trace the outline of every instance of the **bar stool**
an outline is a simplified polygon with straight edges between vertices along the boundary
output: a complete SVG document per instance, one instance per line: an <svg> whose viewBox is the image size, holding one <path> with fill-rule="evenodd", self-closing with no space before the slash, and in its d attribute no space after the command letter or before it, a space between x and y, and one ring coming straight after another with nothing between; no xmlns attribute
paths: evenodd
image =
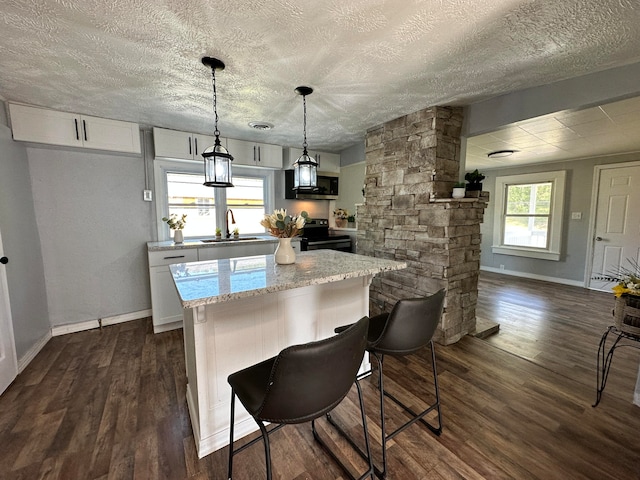
<svg viewBox="0 0 640 480"><path fill-rule="evenodd" d="M228 381L232 388L228 478L232 479L233 456L261 439L264 443L267 479L271 480L272 474L269 441L270 434L286 425L311 421L313 436L351 478L355 478L318 435L315 426L315 420L334 409L345 398L355 381L357 388L364 434L366 455L359 450L368 462L368 469L357 479L361 480L369 476L373 479L373 470L366 419L361 388L355 379L362 360L367 342L368 318L364 317L349 328L334 337L301 345L292 346L282 350L277 356L229 375ZM233 445L235 400L236 396L259 426L262 436L234 450ZM265 422L279 424L269 430L265 427Z"/></svg>
<svg viewBox="0 0 640 480"><path fill-rule="evenodd" d="M386 443L418 420L436 435L440 435L442 431L441 411L434 345L432 339L442 315L446 290L442 289L429 297L399 300L388 314L384 313L370 318L368 333L368 344L366 350L375 356L378 361L378 382L380 395L382 462L382 470L374 466L375 474L385 479L387 471L387 460ZM385 355L404 356L415 353L427 345L430 346L435 392L435 402L420 413L416 413L387 391L385 391L383 383L383 364ZM384 399L385 395L411 415L409 420L389 434L386 433ZM437 425L431 425L423 417L434 410L437 410ZM332 424L346 436L345 432L327 415ZM340 332L349 326L335 328L335 332ZM364 452L353 443L352 444L364 457ZM358 378L369 375L370 371L363 374Z"/></svg>

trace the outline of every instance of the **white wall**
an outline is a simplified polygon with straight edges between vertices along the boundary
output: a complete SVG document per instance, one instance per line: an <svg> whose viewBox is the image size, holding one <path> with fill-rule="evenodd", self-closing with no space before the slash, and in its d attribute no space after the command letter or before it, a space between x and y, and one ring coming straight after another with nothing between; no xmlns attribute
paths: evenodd
<svg viewBox="0 0 640 480"><path fill-rule="evenodd" d="M153 238L153 203L143 201L142 194L145 183L145 171L142 156L114 155L83 150L67 150L47 148L28 147L27 150L37 225L41 240L50 324L54 326L91 320L149 309L150 299L146 242Z"/></svg>
<svg viewBox="0 0 640 480"><path fill-rule="evenodd" d="M37 229L27 155L24 146L12 140L10 128L0 124L0 230L2 234L4 253L9 259L6 270L17 357L19 362L32 347L48 335L50 331L40 237Z"/></svg>

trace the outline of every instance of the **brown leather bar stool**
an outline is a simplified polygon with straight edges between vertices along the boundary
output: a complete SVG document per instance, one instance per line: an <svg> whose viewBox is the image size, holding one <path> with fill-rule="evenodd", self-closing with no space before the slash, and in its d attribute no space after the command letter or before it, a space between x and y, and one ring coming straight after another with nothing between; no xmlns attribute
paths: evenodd
<svg viewBox="0 0 640 480"><path fill-rule="evenodd" d="M441 435L442 425L434 345L432 339L442 315L446 290L442 289L429 297L399 300L390 312L371 317L369 325L367 350L378 359L378 381L380 396L382 453L382 470L374 466L375 474L385 479L387 471L387 461L386 442L419 420L436 435ZM383 388L383 379L384 355L399 356L406 356L417 352L428 344L430 348L435 390L435 402L420 413L416 413ZM410 419L388 435L385 427L385 418L384 399L385 395L411 415ZM437 411L437 425L430 424L422 417L435 410ZM345 432L327 415L332 424L346 436ZM335 328L335 332L340 332L349 326ZM353 443L352 444L364 457L364 452ZM360 378L372 372L363 373Z"/></svg>
<svg viewBox="0 0 640 480"><path fill-rule="evenodd" d="M365 412L360 385L355 380L366 348L369 319L364 316L361 320L334 337L310 343L288 347L274 357L230 375L228 381L232 388L228 478L232 478L233 456L261 439L264 443L267 479L272 478L269 442L269 435L287 424L295 424L311 421L313 436L351 478L355 478L318 435L315 426L315 420L334 409L345 398L355 381L357 387L364 434L366 454L362 454L368 463L368 470L357 478L362 480L370 475L373 480L373 470ZM233 448L235 398L236 396L258 425L263 435L237 449ZM265 422L277 424L274 428L267 430Z"/></svg>

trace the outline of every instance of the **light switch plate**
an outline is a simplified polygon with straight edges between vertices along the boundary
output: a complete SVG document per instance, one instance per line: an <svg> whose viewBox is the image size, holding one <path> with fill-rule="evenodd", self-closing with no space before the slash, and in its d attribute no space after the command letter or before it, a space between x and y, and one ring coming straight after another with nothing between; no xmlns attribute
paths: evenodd
<svg viewBox="0 0 640 480"><path fill-rule="evenodd" d="M152 191L150 190L144 190L143 193L143 200L146 201L152 201L153 199Z"/></svg>

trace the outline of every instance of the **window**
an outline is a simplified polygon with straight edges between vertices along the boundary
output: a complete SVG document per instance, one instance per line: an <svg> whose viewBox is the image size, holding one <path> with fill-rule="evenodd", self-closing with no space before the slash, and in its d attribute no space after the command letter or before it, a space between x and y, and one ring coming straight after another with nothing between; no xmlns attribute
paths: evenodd
<svg viewBox="0 0 640 480"><path fill-rule="evenodd" d="M225 215L228 208L232 209L236 224L229 224L229 229L238 228L242 235L253 234L264 234L264 228L260 225L260 221L273 202L273 171L253 168L234 168L233 177L234 188L217 188L205 187L202 163L165 160L155 160L154 165L158 220L173 213L178 215L187 214L187 222L184 232L185 237L213 237L217 226L225 233ZM170 233L166 223L158 221L158 239L170 239Z"/></svg>
<svg viewBox="0 0 640 480"><path fill-rule="evenodd" d="M561 233L564 197L565 171L550 172L499 177L496 180L496 212L494 226L494 244L492 248L493 253L521 256L559 261L560 255Z"/></svg>

